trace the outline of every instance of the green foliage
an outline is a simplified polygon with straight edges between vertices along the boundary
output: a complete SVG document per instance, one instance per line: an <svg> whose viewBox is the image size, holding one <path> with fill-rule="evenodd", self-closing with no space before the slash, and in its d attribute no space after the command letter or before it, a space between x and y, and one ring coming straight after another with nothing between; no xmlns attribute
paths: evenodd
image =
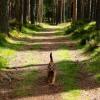
<svg viewBox="0 0 100 100"><path fill-rule="evenodd" d="M67 33L65 34L69 34L82 27L86 22L85 22L82 20L78 21L73 21L70 26L69 26L65 32Z"/></svg>
<svg viewBox="0 0 100 100"><path fill-rule="evenodd" d="M96 81L100 83L100 48L99 48L95 50L93 54L92 52L92 55L90 59L86 62L87 64L86 69L89 73L93 73L93 77L94 77Z"/></svg>
<svg viewBox="0 0 100 100"><path fill-rule="evenodd" d="M70 27L71 28L67 28L66 34L71 33L72 33L70 36L72 40L78 40L80 41L78 45L82 47L84 47L84 52L88 54L89 52L89 56L92 58L88 60L84 63L87 63L85 69L86 67L86 71L89 73L95 74L93 75L96 80L96 81L100 82L100 60L99 62L100 58L100 30L96 30L96 22L92 22L86 23L77 24L78 22L75 23L74 24L72 23Z"/></svg>
<svg viewBox="0 0 100 100"><path fill-rule="evenodd" d="M37 25L27 24L23 26L21 32L25 34L35 35L37 32L40 32L44 30L41 26L42 25Z"/></svg>
<svg viewBox="0 0 100 100"><path fill-rule="evenodd" d="M1 34L0 32L0 46L3 46L4 44L5 41L6 43L6 38L5 40L6 36L5 34Z"/></svg>
<svg viewBox="0 0 100 100"><path fill-rule="evenodd" d="M32 70L34 71L28 71L20 74L22 75L18 76L23 78L23 79L21 83L19 85L17 82L17 87L15 87L14 91L14 95L20 97L31 95L30 93L32 93L32 89L34 91L35 84L35 80L36 80L38 75L36 74L39 72Z"/></svg>
<svg viewBox="0 0 100 100"><path fill-rule="evenodd" d="M71 34L71 38L75 40L78 39L76 40L80 40L80 45L85 46L86 46L86 49L84 50L88 51L92 51L96 48L97 48L100 42L100 30L96 30L96 22L89 22L89 23L82 21L78 21L76 22L72 22L71 26L69 27L71 28L67 28L66 33L66 34L71 33L74 33L72 34Z"/></svg>
<svg viewBox="0 0 100 100"><path fill-rule="evenodd" d="M98 43L96 42L98 41L91 39L93 40L90 40L88 44L86 46L86 52L91 51L92 51L96 48L97 48Z"/></svg>
<svg viewBox="0 0 100 100"><path fill-rule="evenodd" d="M28 24L24 25L26 27L35 31L42 31L43 29L39 24L37 25L26 23Z"/></svg>
<svg viewBox="0 0 100 100"><path fill-rule="evenodd" d="M65 46L67 45L60 45L60 48L62 49L60 49L56 51L55 50L55 55L59 61L59 62L56 63L57 66L60 72L58 79L58 82L59 80L61 84L62 83L64 87L63 93L61 93L61 95L63 99L64 100L73 100L78 99L78 97L80 94L80 89L78 88L77 81L77 77L79 69L79 66L74 62L69 59L71 59L69 54L69 50L66 50L69 48Z"/></svg>
<svg viewBox="0 0 100 100"><path fill-rule="evenodd" d="M91 32L95 31L95 27L96 23L94 22L89 22L91 23L86 23L76 29L72 35L73 40L74 39L77 39L86 37L87 38L91 33Z"/></svg>
<svg viewBox="0 0 100 100"><path fill-rule="evenodd" d="M64 94L62 94L63 100L73 100L78 99L79 94L80 96L80 91L77 85L77 77L76 79L78 72L79 68L78 67L75 63L76 62L68 61L61 61L63 62L59 62L58 65L58 66L60 70L61 71L64 73L59 76L59 80L64 86Z"/></svg>
<svg viewBox="0 0 100 100"><path fill-rule="evenodd" d="M3 68L7 67L7 63L8 63L6 58L0 56L0 70Z"/></svg>
<svg viewBox="0 0 100 100"><path fill-rule="evenodd" d="M84 46L90 39L91 38L87 35L85 35L80 41L80 45Z"/></svg>

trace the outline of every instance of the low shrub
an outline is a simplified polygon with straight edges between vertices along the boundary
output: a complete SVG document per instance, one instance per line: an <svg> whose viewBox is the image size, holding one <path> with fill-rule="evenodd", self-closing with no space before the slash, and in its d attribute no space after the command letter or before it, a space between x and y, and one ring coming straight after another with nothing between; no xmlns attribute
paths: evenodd
<svg viewBox="0 0 100 100"><path fill-rule="evenodd" d="M69 34L73 32L83 26L86 22L85 22L82 20L78 21L73 21L71 25L67 28L66 33L67 34Z"/></svg>

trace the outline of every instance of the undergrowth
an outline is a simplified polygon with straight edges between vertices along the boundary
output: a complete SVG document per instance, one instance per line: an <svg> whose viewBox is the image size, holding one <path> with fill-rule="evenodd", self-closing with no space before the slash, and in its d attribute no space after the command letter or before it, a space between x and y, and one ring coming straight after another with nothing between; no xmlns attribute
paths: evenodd
<svg viewBox="0 0 100 100"><path fill-rule="evenodd" d="M100 83L100 48L96 48L98 49L95 49L94 53L93 51L92 54L89 55L91 56L90 59L85 62L86 63L87 63L86 69L88 72L93 74L93 78L98 82Z"/></svg>
<svg viewBox="0 0 100 100"><path fill-rule="evenodd" d="M21 47L22 48L30 44L25 40L26 38L29 39L33 36L31 35L36 35L38 36L42 34L36 34L40 31L43 31L43 28L39 25L35 25L27 24L22 27L22 31L20 32L13 24L12 27L10 29L9 36L5 35L7 34L1 33L0 34L0 58L1 56L0 61L0 68L4 68L6 66L7 68L6 63L7 63L10 61L8 60L10 57L11 56L17 52L17 51L21 51ZM41 47L41 45L39 44L32 44L32 48L31 48L32 50L36 49L40 49Z"/></svg>
<svg viewBox="0 0 100 100"><path fill-rule="evenodd" d="M77 77L79 69L79 65L78 67L77 64L73 61L71 60L69 52L71 51L67 50L69 48L65 45L60 45L59 48L62 48L60 49L56 51L55 50L55 55L57 58L59 62L56 63L56 66L57 64L59 71L60 69L60 74L58 80L59 81L61 81L58 83L62 83L64 87L63 89L63 93L62 91L61 95L63 99L64 100L77 100L79 98L80 94L80 89L78 88Z"/></svg>
<svg viewBox="0 0 100 100"><path fill-rule="evenodd" d="M81 46L85 46L87 48L85 49L88 53L88 51L92 51L99 46L100 42L100 30L96 30L96 22L89 22L89 23L82 21L78 21L76 22L72 22L72 23L68 28L67 26L66 33L67 34L71 34L72 41L73 40L80 40L80 44Z"/></svg>
<svg viewBox="0 0 100 100"><path fill-rule="evenodd" d="M73 23L68 27L67 26L66 33L68 36L70 33L70 38L74 41L78 40L80 41L77 47L77 49L80 49L81 46L82 51L83 49L84 54L88 54L90 58L90 59L86 61L86 69L89 73L93 73L96 80L97 81L99 81L100 83L100 68L99 64L100 66L100 60L99 62L100 58L100 30L96 30L96 22L89 22L79 21L75 22L71 22Z"/></svg>

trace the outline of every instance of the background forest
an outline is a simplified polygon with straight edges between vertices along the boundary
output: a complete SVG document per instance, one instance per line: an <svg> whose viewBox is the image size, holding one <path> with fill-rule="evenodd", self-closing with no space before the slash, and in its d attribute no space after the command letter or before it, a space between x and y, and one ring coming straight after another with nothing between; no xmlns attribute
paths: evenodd
<svg viewBox="0 0 100 100"><path fill-rule="evenodd" d="M0 100L100 100L100 0L0 0ZM54 61L57 66L58 72L56 81L55 86L51 87L47 84L46 79L47 74L46 73L47 67L49 60L49 55L51 51L53 53Z"/></svg>

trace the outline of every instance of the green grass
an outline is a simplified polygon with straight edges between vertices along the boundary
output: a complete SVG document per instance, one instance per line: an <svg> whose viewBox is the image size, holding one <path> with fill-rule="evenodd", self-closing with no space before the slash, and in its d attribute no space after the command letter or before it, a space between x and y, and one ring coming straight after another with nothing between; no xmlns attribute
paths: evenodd
<svg viewBox="0 0 100 100"><path fill-rule="evenodd" d="M64 100L75 100L79 99L80 93L81 90L79 89L78 85L78 81L77 79L78 73L80 69L78 65L74 62L71 60L70 55L70 51L66 45L59 45L59 49L53 52L58 62L56 62L57 65L60 72L58 79L59 82L64 86L61 95L63 99ZM7 66L7 57L11 55L17 51L22 47L26 45L26 44L19 41L16 41L7 37L1 35L0 47L1 58L0 59L0 64L1 68ZM32 71L30 72L21 73L21 75L20 77L24 78L23 79L21 83L18 83L14 91L14 95L21 97L26 96L32 95L32 89L34 92L34 87L35 87L34 83L38 76L36 71ZM98 37L94 30L93 33L94 31L94 33L90 35L91 29L95 30L92 28L95 27L95 23L86 23L82 22L76 23L76 21L72 27L72 28L77 24L73 30L70 31L75 33L72 35L73 39L73 40L77 38L77 39L84 38L87 40L88 39L87 36L89 36L89 40L91 38L96 39L98 39L94 37ZM95 49L92 54L91 57L90 62L88 61L86 62L89 62L86 67L86 70L90 73L94 73L95 80L99 82L100 80L100 61L99 63L100 55L100 49ZM35 29L29 25L30 26L24 26L22 30L23 33L16 31L18 30L13 30L11 34L13 35L11 36L18 38L18 39L32 35L41 35L35 32L40 32L42 26L45 30L47 28L52 29L52 26L49 25L39 26L39 29ZM54 27L59 31L61 31L58 33L54 33L57 35L63 35L64 33L65 26L61 25L57 26ZM40 44L34 44L31 49L34 50L38 50L42 48L42 45ZM25 59L29 59L28 60L32 57L28 55L29 56ZM70 24L68 24L67 29L70 27L71 30ZM39 62L35 61L32 61L32 63L34 62L35 64ZM25 66L28 67L28 64ZM96 36L94 34L95 32ZM42 23L41 25L43 25ZM62 32L61 30L62 28ZM27 36L26 34L27 32Z"/></svg>
<svg viewBox="0 0 100 100"><path fill-rule="evenodd" d="M77 45L76 49L80 49L83 53L87 55L88 54L90 58L89 60L83 62L85 62L85 67L84 67L87 72L88 73L92 73L93 75L93 79L94 77L95 81L100 83L100 47L97 45L100 45L100 30L96 30L96 23L94 22L84 23L86 22L74 22L76 23L72 23L68 28L67 26L65 33L66 31L67 36L69 36L69 38L73 41L77 41L75 40L81 41L77 43ZM63 75L62 75L61 79L64 79L60 81L64 82L65 86L65 90L70 92L66 93L66 92L63 94L64 100L76 100L74 95L75 92L76 96L76 97L80 97L77 95L81 92L80 91L77 87L77 86L78 85L74 86L76 83L76 79L77 73L79 69L77 65L74 64L76 63L69 61L63 61L57 64L62 67L59 69L64 70L62 71L66 73ZM73 87L73 89L69 89L72 87ZM70 71L71 69L72 71L72 72ZM64 69L63 67L64 65ZM64 76L65 74L65 78ZM69 79L70 78L72 79Z"/></svg>
<svg viewBox="0 0 100 100"><path fill-rule="evenodd" d="M55 56L57 57L59 62L57 62L58 69L60 70L60 74L58 80L62 85L63 83L64 88L63 89L63 93L62 91L61 95L63 99L64 100L77 100L79 98L80 94L80 89L78 88L77 77L79 69L79 65L78 67L77 64L75 62L71 61L71 59L69 53L71 51L67 50L67 49L66 45L61 45L60 48L63 48L54 52Z"/></svg>
<svg viewBox="0 0 100 100"><path fill-rule="evenodd" d="M70 34L70 38L73 40L79 40L80 42L79 46L80 45L83 46L84 48L84 45L86 49L85 49L88 53L88 51L92 51L96 49L100 43L100 30L96 30L96 22L90 22L79 21L75 22L71 22L73 23L68 27L67 27L65 32L66 34Z"/></svg>
<svg viewBox="0 0 100 100"><path fill-rule="evenodd" d="M26 34L24 33L33 35L37 32L32 29L28 28L24 26L22 28L22 33Z"/></svg>
<svg viewBox="0 0 100 100"><path fill-rule="evenodd" d="M63 99L66 100L76 100L80 95L80 91L78 87L77 78L78 71L79 69L77 65L73 62L72 61L68 61L64 60L66 61L57 62L59 63L57 64L60 70L60 71L64 72L59 76L59 80L64 86L64 92L62 94Z"/></svg>
<svg viewBox="0 0 100 100"><path fill-rule="evenodd" d="M14 92L14 96L20 97L24 97L27 96L32 95L32 92L34 92L35 82L36 78L37 80L38 74L37 76L37 71L32 70L34 71L29 71L28 73L28 71L23 73L18 77L21 77L23 79L21 83L17 84L18 86L15 87Z"/></svg>
<svg viewBox="0 0 100 100"><path fill-rule="evenodd" d="M66 28L65 34L66 33L67 34L71 34L72 32L71 38L73 39L77 39L84 38L84 36L92 34L90 33L94 31L95 31L96 23L97 22L89 22L89 23L82 21L78 21L76 22L72 22L70 26ZM71 30L71 31L70 32L70 30Z"/></svg>
<svg viewBox="0 0 100 100"><path fill-rule="evenodd" d="M21 41L21 39L25 38L29 38L29 40L32 36L33 35L37 35L35 36L41 35L40 33L38 34L39 31L43 31L43 29L40 25L36 25L26 24L24 27L23 25L22 32L18 31L17 28L10 29L10 37L9 37L5 34L0 33L0 55L2 58L0 59L1 63L0 61L1 64L0 65L2 65L1 68L5 67L5 63L3 58L5 58L7 61L8 64L10 59L11 60L10 58L9 60L10 56L13 56L17 51L21 51L23 49L20 49L30 44L25 41ZM43 45L39 44L31 44L32 47L30 48L33 50L40 49L42 48L41 46ZM22 33L23 32L25 33ZM26 34L27 33L29 34Z"/></svg>
<svg viewBox="0 0 100 100"><path fill-rule="evenodd" d="M8 63L8 57L12 55L13 53L14 55L14 51L11 49L7 47L7 44L6 37L7 39L6 35L0 33L0 70L3 68L7 67Z"/></svg>
<svg viewBox="0 0 100 100"><path fill-rule="evenodd" d="M86 66L86 71L87 69L88 73L92 73L94 78L95 78L96 81L100 83L100 48L97 49L93 52L92 53L91 55L90 53L91 57L87 62L86 60L87 65Z"/></svg>
<svg viewBox="0 0 100 100"><path fill-rule="evenodd" d="M38 24L38 25L27 24L22 27L22 31L20 31L24 34L31 35L39 35L37 33L45 30L42 26Z"/></svg>
<svg viewBox="0 0 100 100"><path fill-rule="evenodd" d="M90 35L92 31L93 32L95 29L95 27L96 23L94 22L89 22L91 23L82 24L84 25L80 26L77 28L76 29L73 33L75 34L72 34L72 39L78 39L83 38Z"/></svg>
<svg viewBox="0 0 100 100"><path fill-rule="evenodd" d="M77 49L81 49L81 50L84 54L88 54L90 58L89 60L85 61L86 65L85 64L86 68L85 66L86 69L85 70L89 73L93 73L94 75L95 80L98 82L100 82L100 60L99 62L100 58L100 46L99 48L100 42L100 30L96 30L96 22L92 22L86 23L88 22L82 22L78 21L76 22L72 22L72 24L68 27L66 29L66 34L70 34L70 36L71 40L75 41L77 40L81 41L77 44Z"/></svg>
<svg viewBox="0 0 100 100"><path fill-rule="evenodd" d="M45 29L50 29L53 30L51 29L57 30L61 30L69 26L70 26L71 23L69 21L68 23L64 23L56 25L52 25L45 23L41 23L40 26Z"/></svg>
<svg viewBox="0 0 100 100"><path fill-rule="evenodd" d="M6 58L0 56L0 70L3 68L7 67L8 62Z"/></svg>
<svg viewBox="0 0 100 100"><path fill-rule="evenodd" d="M82 20L78 21L73 21L66 29L65 33L68 34L69 34L76 31L78 29L84 26L86 22L85 22Z"/></svg>
<svg viewBox="0 0 100 100"><path fill-rule="evenodd" d="M13 36L14 38L18 38L23 37L22 33L21 33L16 30L12 30L11 29L10 34L12 37L8 37L6 34L0 33L0 58L1 56L0 61L0 69L7 67L8 67L9 60L12 60L8 58L11 58L9 57L15 54L16 52L16 51L20 50L21 47L26 46L19 41L13 40Z"/></svg>

